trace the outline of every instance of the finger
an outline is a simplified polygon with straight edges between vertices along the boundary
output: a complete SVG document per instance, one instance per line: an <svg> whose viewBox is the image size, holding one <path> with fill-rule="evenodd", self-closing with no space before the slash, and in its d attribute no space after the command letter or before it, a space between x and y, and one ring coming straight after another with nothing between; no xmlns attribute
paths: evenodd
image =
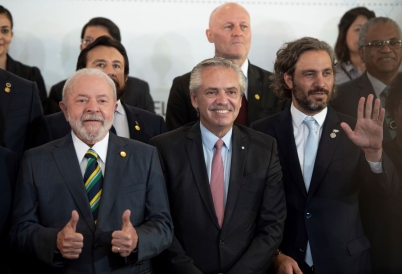
<svg viewBox="0 0 402 274"><path fill-rule="evenodd" d="M381 108L381 103L380 99L375 99L374 102L374 107L372 117L373 120L377 121L379 120L379 116Z"/></svg>
<svg viewBox="0 0 402 274"><path fill-rule="evenodd" d="M297 263L295 263L291 266L293 266L293 273L298 274L303 274L300 268L299 268Z"/></svg>
<svg viewBox="0 0 402 274"><path fill-rule="evenodd" d="M380 110L379 117L380 118L378 118L381 124L383 124L385 119L385 114L386 112L384 108L381 108Z"/></svg>
<svg viewBox="0 0 402 274"><path fill-rule="evenodd" d="M67 225L71 227L74 231L75 233L76 229L76 228L79 218L78 212L75 210L73 210L71 216L71 218L68 224Z"/></svg>
<svg viewBox="0 0 402 274"><path fill-rule="evenodd" d="M350 139L351 137L354 133L353 131L347 123L343 122L340 125L341 127L345 132Z"/></svg>
<svg viewBox="0 0 402 274"><path fill-rule="evenodd" d="M131 227L132 227L132 225L130 219L131 212L128 208L127 210L125 210L122 216L122 230L124 230L124 228Z"/></svg>
<svg viewBox="0 0 402 274"><path fill-rule="evenodd" d="M372 94L369 94L367 97L366 103L365 106L365 118L368 119L372 118L373 99L374 98Z"/></svg>
<svg viewBox="0 0 402 274"><path fill-rule="evenodd" d="M365 98L363 97L362 96L359 100L357 110L357 119L362 118L364 118L364 108Z"/></svg>

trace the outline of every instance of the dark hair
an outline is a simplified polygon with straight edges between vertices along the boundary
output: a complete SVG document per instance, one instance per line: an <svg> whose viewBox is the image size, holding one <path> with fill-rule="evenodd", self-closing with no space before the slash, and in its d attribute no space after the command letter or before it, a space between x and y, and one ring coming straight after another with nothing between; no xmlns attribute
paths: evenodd
<svg viewBox="0 0 402 274"><path fill-rule="evenodd" d="M4 7L5 6L0 5L0 14L5 14L7 18L8 18L11 23L11 31L13 28L13 21L12 16L9 10Z"/></svg>
<svg viewBox="0 0 402 274"><path fill-rule="evenodd" d="M94 48L99 46L112 47L118 50L123 57L124 59L124 75L128 77L129 71L129 62L127 53L123 45L118 41L110 37L106 36L99 36L94 42L90 44L84 49L80 52L77 62L76 69L77 70L84 68L86 68L87 59L87 55L89 51L90 51Z"/></svg>
<svg viewBox="0 0 402 274"><path fill-rule="evenodd" d="M346 41L347 33L350 27L358 16L365 16L368 20L376 16L374 12L364 7L358 7L350 10L345 13L342 17L338 25L338 29L339 31L337 40L334 49L337 56L338 61L342 62L346 62L350 61L350 56Z"/></svg>
<svg viewBox="0 0 402 274"><path fill-rule="evenodd" d="M279 49L277 53L277 57L274 64L274 71L270 78L272 80L272 84L270 86L276 96L277 96L282 100L292 99L292 91L285 82L284 77L284 73L289 74L293 76L298 61L300 56L304 53L308 51L326 51L331 59L332 68L335 75L335 58L336 60L335 54L331 47L326 42L318 40L319 39L308 37L304 37L294 41L286 43Z"/></svg>
<svg viewBox="0 0 402 274"><path fill-rule="evenodd" d="M388 93L385 104L385 109L388 110L390 116L391 116L392 120L393 120L397 117L394 117L394 113L397 109L399 105L402 101L402 72L399 72L395 78L393 80L389 88Z"/></svg>
<svg viewBox="0 0 402 274"><path fill-rule="evenodd" d="M81 33L81 39L83 39L85 34L86 28L90 26L101 26L106 28L109 33L111 37L120 42L121 42L121 38L120 31L116 24L114 23L110 20L106 18L100 17L96 17L94 18L93 18L86 24L84 26Z"/></svg>

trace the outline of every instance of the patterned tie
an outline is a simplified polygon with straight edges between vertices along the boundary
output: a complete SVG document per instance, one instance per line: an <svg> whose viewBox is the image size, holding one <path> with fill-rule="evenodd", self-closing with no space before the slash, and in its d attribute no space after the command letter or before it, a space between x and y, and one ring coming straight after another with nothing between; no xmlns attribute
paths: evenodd
<svg viewBox="0 0 402 274"><path fill-rule="evenodd" d="M212 162L211 174L210 185L211 191L214 204L215 210L218 220L219 226L222 227L223 220L224 216L224 173L223 162L221 152L222 147L223 143L223 140L219 139L215 145L216 150Z"/></svg>
<svg viewBox="0 0 402 274"><path fill-rule="evenodd" d="M102 189L103 180L102 173L100 166L97 161L98 155L94 150L90 149L86 152L85 156L88 160L84 176L85 187L88 196L89 202L94 219L95 224L97 223L97 219Z"/></svg>
<svg viewBox="0 0 402 274"><path fill-rule="evenodd" d="M395 138L396 134L396 131L389 128L389 123L390 125L391 118L390 114L388 110L386 110L385 115L385 121L386 129L388 129L390 133L392 139ZM380 95L381 105L382 108L386 108L385 107L386 98L388 97L389 90L389 88L387 85L383 90Z"/></svg>
<svg viewBox="0 0 402 274"><path fill-rule="evenodd" d="M308 127L309 131L307 139L304 153L303 176L307 192L309 191L309 188L313 171L317 152L318 144L318 136L315 130L315 126L316 122L314 118L309 116L302 122ZM305 261L311 267L313 264L310 245L308 240L306 252Z"/></svg>

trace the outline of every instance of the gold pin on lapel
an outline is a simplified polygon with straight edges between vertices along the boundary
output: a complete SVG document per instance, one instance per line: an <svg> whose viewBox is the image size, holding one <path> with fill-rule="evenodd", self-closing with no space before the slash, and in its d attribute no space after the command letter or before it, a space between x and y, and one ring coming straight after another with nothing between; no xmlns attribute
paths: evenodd
<svg viewBox="0 0 402 274"><path fill-rule="evenodd" d="M333 129L333 131L330 135L331 138L335 138L337 136L336 133L340 131L337 129Z"/></svg>
<svg viewBox="0 0 402 274"><path fill-rule="evenodd" d="M121 151L120 154L121 157L126 157L126 155L127 155L125 151Z"/></svg>
<svg viewBox="0 0 402 274"><path fill-rule="evenodd" d="M135 128L138 132L140 129L140 127L137 121L135 121L136 125L135 124Z"/></svg>
<svg viewBox="0 0 402 274"><path fill-rule="evenodd" d="M10 88L6 87L5 87L4 91L8 93L10 92Z"/></svg>
<svg viewBox="0 0 402 274"><path fill-rule="evenodd" d="M11 84L10 83L6 83L6 87L10 88L11 86Z"/></svg>
<svg viewBox="0 0 402 274"><path fill-rule="evenodd" d="M260 100L260 98L259 94L255 94L255 98L256 100Z"/></svg>

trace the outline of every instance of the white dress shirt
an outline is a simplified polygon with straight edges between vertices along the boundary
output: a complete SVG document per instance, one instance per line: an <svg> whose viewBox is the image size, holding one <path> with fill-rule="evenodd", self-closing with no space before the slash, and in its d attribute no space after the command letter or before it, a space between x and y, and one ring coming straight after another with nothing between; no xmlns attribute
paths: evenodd
<svg viewBox="0 0 402 274"><path fill-rule="evenodd" d="M122 105L120 99L116 102L118 106L114 114L114 116L113 125L116 131L116 134L121 137L130 138L130 134L129 129L127 116L124 108Z"/></svg>

